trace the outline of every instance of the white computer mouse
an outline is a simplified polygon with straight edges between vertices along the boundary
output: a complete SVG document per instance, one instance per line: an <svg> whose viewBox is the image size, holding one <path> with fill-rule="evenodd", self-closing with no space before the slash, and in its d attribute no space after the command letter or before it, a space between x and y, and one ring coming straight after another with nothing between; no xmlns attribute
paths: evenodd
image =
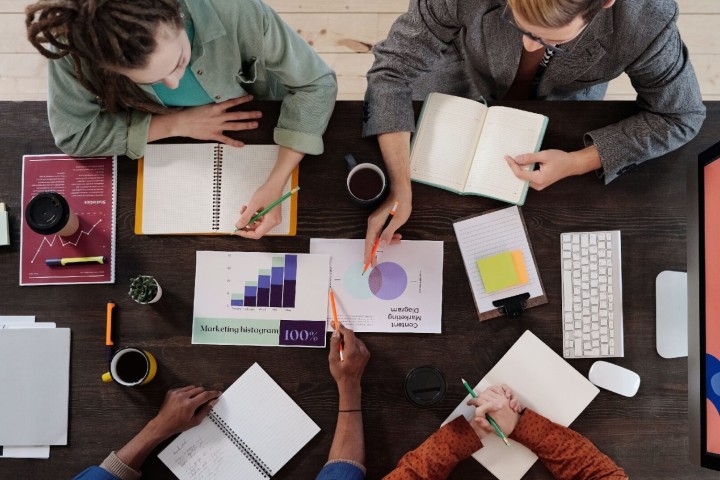
<svg viewBox="0 0 720 480"><path fill-rule="evenodd" d="M628 369L605 361L596 361L591 367L588 376L589 380L597 386L611 391L627 397L633 397L637 392L640 385L640 378L638 374Z"/></svg>

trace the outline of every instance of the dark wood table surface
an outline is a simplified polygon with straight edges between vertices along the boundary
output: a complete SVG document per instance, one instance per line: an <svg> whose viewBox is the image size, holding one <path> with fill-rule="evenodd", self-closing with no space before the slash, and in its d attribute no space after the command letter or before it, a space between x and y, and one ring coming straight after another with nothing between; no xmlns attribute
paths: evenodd
<svg viewBox="0 0 720 480"><path fill-rule="evenodd" d="M188 384L225 389L254 362L259 362L321 428L321 432L277 474L278 479L312 479L326 461L336 422L337 392L327 366L327 349L190 345L196 250L287 252L308 252L311 237L364 238L367 212L353 205L345 193L345 153L352 152L358 160L382 163L376 139L361 139L362 102L338 102L325 138L325 154L302 161L297 236L250 241L234 237L202 236L138 236L133 233L136 161L119 159L116 283L109 285L18 287L21 163L23 154L57 153L47 122L45 102L1 102L0 107L0 198L10 210L12 246L0 248L0 314L35 314L38 321L52 321L72 329L69 442L67 447L52 447L50 460L0 459L0 478L27 479L69 478L124 444L156 413L167 388ZM561 352L560 232L576 230L622 230L625 356L614 361L637 372L642 380L638 395L629 399L603 390L572 425L618 463L635 479L717 479L717 474L689 465L687 458L687 359L662 359L655 350L655 277L663 270L686 270L686 166L720 137L720 103L708 103L708 118L699 136L683 148L628 172L607 186L593 174L569 178L541 192L530 191L523 212L549 303L526 311L520 319L501 318L479 323L451 221L504 204L480 197L462 196L424 185L414 185L414 214L401 231L405 239L432 239L445 241L442 334L362 334L373 355L362 380L368 478L379 478L396 464L401 455L419 444L436 429L467 393L457 381L461 376L474 383L486 373L527 328L531 330L557 352ZM543 147L570 150L582 147L582 133L632 115L636 108L632 102L518 102L505 104L549 115L550 119ZM143 388L125 389L99 380L106 367L104 360L105 301L115 301L115 344L139 346L154 353L160 365L157 379ZM403 378L413 367L429 364L439 367L450 384L443 402L431 408L421 409L410 405L403 395ZM127 296L129 278L137 274L155 274L163 288L163 299L154 306L137 305ZM241 136L248 143L272 143L272 129L280 107L275 103L266 103L262 129ZM472 459L460 464L450 478L495 478ZM144 465L145 479L174 478L154 454ZM538 461L525 478L552 478ZM593 360L574 360L571 365L585 376ZM12 395L12 388L3 384L1 395Z"/></svg>

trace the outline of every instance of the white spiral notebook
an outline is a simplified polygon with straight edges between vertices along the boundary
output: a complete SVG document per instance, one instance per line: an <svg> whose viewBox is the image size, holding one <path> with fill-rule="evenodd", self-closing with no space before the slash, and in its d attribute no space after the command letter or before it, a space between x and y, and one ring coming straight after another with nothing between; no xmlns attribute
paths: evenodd
<svg viewBox="0 0 720 480"><path fill-rule="evenodd" d="M135 230L135 234L231 234L235 229L235 222L239 219L241 207L249 201L256 190L264 183L274 166L279 150L278 145L247 145L241 148L237 148L222 144L197 143L193 144L153 144L146 147L144 158L138 160ZM269 231L269 235L295 235L297 210L297 195L293 195L289 200L281 203L277 208L281 209L282 222ZM283 189L284 193L297 186L299 169L296 168Z"/></svg>
<svg viewBox="0 0 720 480"><path fill-rule="evenodd" d="M223 393L209 415L196 427L182 433L161 452L158 456L180 480L222 479L247 480L271 478L321 430L314 422L293 400L256 362Z"/></svg>

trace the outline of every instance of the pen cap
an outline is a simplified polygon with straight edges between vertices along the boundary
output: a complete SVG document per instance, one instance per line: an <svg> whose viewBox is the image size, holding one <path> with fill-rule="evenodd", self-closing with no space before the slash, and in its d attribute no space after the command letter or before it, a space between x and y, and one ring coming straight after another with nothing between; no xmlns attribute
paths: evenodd
<svg viewBox="0 0 720 480"><path fill-rule="evenodd" d="M406 397L414 406L425 407L435 405L442 401L446 392L447 386L445 379L441 371L433 366L421 366L410 371L405 378L404 387Z"/></svg>

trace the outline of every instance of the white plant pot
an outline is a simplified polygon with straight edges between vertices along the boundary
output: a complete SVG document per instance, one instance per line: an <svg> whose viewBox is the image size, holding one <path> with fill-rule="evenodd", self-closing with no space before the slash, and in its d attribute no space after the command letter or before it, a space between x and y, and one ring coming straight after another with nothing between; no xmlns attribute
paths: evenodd
<svg viewBox="0 0 720 480"><path fill-rule="evenodd" d="M161 298L162 294L162 289L159 284L158 285L156 281L157 288L157 292L154 298L146 303L150 304L156 302Z"/></svg>
<svg viewBox="0 0 720 480"><path fill-rule="evenodd" d="M155 282L157 286L157 292L154 298L148 301L144 302L138 300L133 298L133 300L137 303L145 305L146 304L151 304L156 302L161 298L162 294L162 289L160 285L159 285L156 280Z"/></svg>

